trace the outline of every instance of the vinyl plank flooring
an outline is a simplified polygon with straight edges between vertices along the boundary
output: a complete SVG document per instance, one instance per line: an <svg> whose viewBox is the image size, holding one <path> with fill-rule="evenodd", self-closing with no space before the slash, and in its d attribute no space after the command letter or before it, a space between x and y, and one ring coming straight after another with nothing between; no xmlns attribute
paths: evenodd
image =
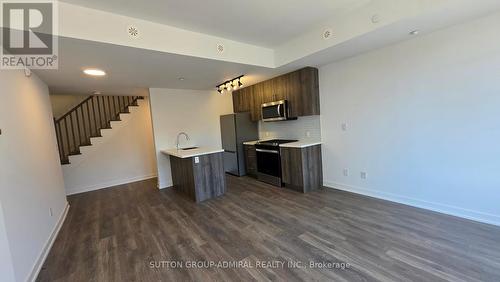
<svg viewBox="0 0 500 282"><path fill-rule="evenodd" d="M500 281L500 227L493 226L381 200L336 190L324 189L303 194L273 187L250 178L226 176L227 190L225 196L198 204L190 201L172 189L158 190L154 179L119 186L69 197L71 209L36 281L352 281ZM214 262L225 261L241 261L255 266L251 268L236 267L222 268L150 267L163 261L180 261L184 263L194 261ZM326 263L350 263L350 268L336 269L321 267L309 267L309 262ZM281 267L254 267L262 261L280 261L286 263ZM292 267L286 264L290 262L302 262L302 267Z"/></svg>

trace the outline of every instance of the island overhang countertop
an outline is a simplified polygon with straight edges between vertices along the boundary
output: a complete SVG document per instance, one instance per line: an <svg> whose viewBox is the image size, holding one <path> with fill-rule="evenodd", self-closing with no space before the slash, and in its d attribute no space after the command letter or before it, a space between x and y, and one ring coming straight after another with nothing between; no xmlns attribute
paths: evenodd
<svg viewBox="0 0 500 282"><path fill-rule="evenodd" d="M224 152L224 150L220 148L206 147L196 147L198 148L190 149L181 149L183 148L177 149L171 149L161 150L162 153L168 155L174 156L180 158L189 158L198 156L211 154Z"/></svg>

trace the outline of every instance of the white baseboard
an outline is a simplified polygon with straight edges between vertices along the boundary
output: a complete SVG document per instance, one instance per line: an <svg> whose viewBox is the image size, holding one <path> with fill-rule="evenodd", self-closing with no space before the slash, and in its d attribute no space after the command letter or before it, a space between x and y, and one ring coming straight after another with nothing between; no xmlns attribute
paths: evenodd
<svg viewBox="0 0 500 282"><path fill-rule="evenodd" d="M138 176L124 179L119 179L91 185L87 186L79 187L67 187L66 189L66 193L67 195L71 195L86 192L97 190L130 183L149 179L157 177L156 172L155 174L151 174L142 176Z"/></svg>
<svg viewBox="0 0 500 282"><path fill-rule="evenodd" d="M462 208L439 203L425 201L423 200L415 199L400 195L363 188L324 180L324 186L328 188L336 189L363 195L381 199L402 204L446 214L463 218L484 223L500 226L500 216Z"/></svg>
<svg viewBox="0 0 500 282"><path fill-rule="evenodd" d="M60 230L65 220L70 207L67 201L65 207L58 220L52 232L34 265L30 274L25 281L30 281L34 282L36 279L43 265Z"/></svg>
<svg viewBox="0 0 500 282"><path fill-rule="evenodd" d="M164 189L169 188L173 186L173 183L172 182L168 182L166 183L158 183L158 188L160 189Z"/></svg>

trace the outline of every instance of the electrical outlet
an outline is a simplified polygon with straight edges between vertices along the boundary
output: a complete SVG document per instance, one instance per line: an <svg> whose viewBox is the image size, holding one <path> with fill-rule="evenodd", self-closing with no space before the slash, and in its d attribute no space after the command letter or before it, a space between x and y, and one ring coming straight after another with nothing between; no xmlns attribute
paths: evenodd
<svg viewBox="0 0 500 282"><path fill-rule="evenodd" d="M265 136L268 137L270 136L270 132L265 132Z"/></svg>
<svg viewBox="0 0 500 282"><path fill-rule="evenodd" d="M360 172L360 175L361 179L367 179L367 173L365 172Z"/></svg>
<svg viewBox="0 0 500 282"><path fill-rule="evenodd" d="M310 131L306 131L305 136L306 134L306 137L310 138L311 136L311 135Z"/></svg>
<svg viewBox="0 0 500 282"><path fill-rule="evenodd" d="M349 169L345 168L343 170L343 174L345 177L349 176Z"/></svg>
<svg viewBox="0 0 500 282"><path fill-rule="evenodd" d="M345 122L344 121L341 125L342 132L343 131L347 131L348 129L348 124Z"/></svg>
<svg viewBox="0 0 500 282"><path fill-rule="evenodd" d="M200 162L199 157L195 157L194 160L195 163L198 164Z"/></svg>

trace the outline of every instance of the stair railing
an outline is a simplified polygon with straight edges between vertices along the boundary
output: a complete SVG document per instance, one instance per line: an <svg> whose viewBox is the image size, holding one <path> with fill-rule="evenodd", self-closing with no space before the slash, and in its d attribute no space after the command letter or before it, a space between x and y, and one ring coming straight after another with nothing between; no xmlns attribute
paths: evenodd
<svg viewBox="0 0 500 282"><path fill-rule="evenodd" d="M59 153L62 164L69 164L69 156L72 155L80 154L80 146L91 146L90 138L97 137L101 137L101 129L111 128L111 121L119 121L119 115L122 113L129 113L128 106L137 106L137 100L144 98L141 96L110 96L92 95L85 99L62 116L54 120Z"/></svg>

